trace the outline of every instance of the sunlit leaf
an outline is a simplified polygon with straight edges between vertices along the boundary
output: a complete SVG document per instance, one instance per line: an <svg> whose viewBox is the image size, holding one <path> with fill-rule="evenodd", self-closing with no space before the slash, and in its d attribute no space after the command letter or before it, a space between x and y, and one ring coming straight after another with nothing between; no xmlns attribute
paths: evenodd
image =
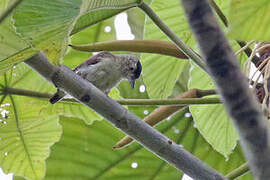
<svg viewBox="0 0 270 180"><path fill-rule="evenodd" d="M213 148L222 154L228 159L228 156L236 146L238 137L236 133L233 125L231 120L227 114L225 110L223 105L193 105L189 107L194 119L196 126L207 142L213 146ZM208 75L197 67L198 66L193 65L190 74L191 79L189 83L189 89L195 88L204 89L215 89L215 85Z"/></svg>
<svg viewBox="0 0 270 180"><path fill-rule="evenodd" d="M5 23L0 25L0 72L4 72L11 68L15 64L17 64L33 55L35 53L41 50L46 53L50 61L58 65L66 51L69 36L72 30L72 34L76 33L87 27L97 23L98 22L109 18L116 14L134 6L140 2L136 0L126 0L122 1L114 0L110 1L100 0L91 1L85 0L70 0L66 1L58 0L24 0L22 4L18 6L13 17L13 21L9 20L12 18L7 19ZM14 23L16 30L16 34L14 27L10 25ZM72 28L76 22L75 29ZM5 1L0 5L4 6Z"/></svg>
<svg viewBox="0 0 270 180"><path fill-rule="evenodd" d="M12 25L11 24L11 18L7 18L0 26L0 73L1 73L9 69L15 64L16 64L29 57L36 51L32 49L32 48L30 44L20 38L16 33Z"/></svg>
<svg viewBox="0 0 270 180"><path fill-rule="evenodd" d="M61 133L61 128L58 122L58 116L45 113L41 111L41 107L31 103L31 101L27 101L27 98L11 96L7 96L1 104L1 109L2 115L0 124L0 166L5 173L12 173L26 177L29 179L34 179L38 180L43 178L45 174L45 159L49 157L49 150L50 146L60 139ZM3 117L3 112L7 113ZM1 96L2 100L5 96Z"/></svg>
<svg viewBox="0 0 270 180"><path fill-rule="evenodd" d="M59 0L25 0L17 9L14 15L14 18L16 30L22 37L30 43L34 45L38 49L42 49L46 53L48 57L53 63L57 64L65 51L68 39L68 35L71 30L73 22L80 12L81 0L69 0L65 1Z"/></svg>
<svg viewBox="0 0 270 180"><path fill-rule="evenodd" d="M172 91L177 80L184 66L186 61L170 57L155 55L144 54L142 57L143 73L143 78L147 88L148 93L151 98L165 98L171 95ZM183 9L182 10L178 0L170 0L168 1L156 0L150 5L157 14L177 35L179 35L182 40L189 45L193 45L195 40L191 37L191 33L188 27ZM156 26L148 17L147 19L144 38L146 39L163 40L169 40Z"/></svg>
<svg viewBox="0 0 270 180"><path fill-rule="evenodd" d="M270 31L269 27L270 21L270 1L266 0L233 0L231 4L230 17L229 15L230 28L229 35L235 39L242 40L250 41L251 40L256 40L269 41L270 39Z"/></svg>

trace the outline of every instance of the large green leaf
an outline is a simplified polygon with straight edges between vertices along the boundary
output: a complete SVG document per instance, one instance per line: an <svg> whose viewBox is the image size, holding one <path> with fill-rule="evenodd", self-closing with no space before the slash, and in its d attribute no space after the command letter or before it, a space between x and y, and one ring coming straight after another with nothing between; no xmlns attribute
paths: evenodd
<svg viewBox="0 0 270 180"><path fill-rule="evenodd" d="M70 0L66 1L58 0L25 0L17 10L14 16L16 29L22 36L28 40L38 48L44 50L53 62L58 63L66 49L68 36L73 27L74 22L79 15L84 15L74 28L76 32L85 27L96 23L109 17L119 12L119 10L135 6L137 4L135 0L126 0L120 2L116 0L110 1L101 0L97 1L79 0ZM118 11L112 10L109 9L116 9ZM88 13L88 17L84 14Z"/></svg>
<svg viewBox="0 0 270 180"><path fill-rule="evenodd" d="M14 24L18 33L26 40L33 45L36 49L42 49L47 55L52 62L56 64L59 63L59 60L65 52L69 33L76 18L80 12L81 0L69 0L65 1L59 0L26 0L16 9L14 16Z"/></svg>
<svg viewBox="0 0 270 180"><path fill-rule="evenodd" d="M165 98L171 95L172 91L177 80L184 66L186 61L170 57L155 55L144 54L142 57L143 73L143 77L148 93L151 98ZM164 22L185 42L189 45L193 45L195 41L191 37L191 33L188 28L188 25L185 20L185 14L181 8L178 0L168 0L170 1L155 0L151 5L151 7ZM168 40L167 38L156 26L149 18L147 18L144 39L164 40Z"/></svg>
<svg viewBox="0 0 270 180"><path fill-rule="evenodd" d="M150 152L136 143L127 148L119 150L113 150L112 147L116 141L120 138L122 134L105 121L100 122L96 122L91 126L87 126L77 119L71 118L61 118L61 123L63 127L63 135L61 141L53 146L51 155L47 161L47 169L46 180L74 179L78 178L82 180L87 179L99 180L113 179L118 180L135 179L146 180L151 179L164 180L162 179L179 180L183 174L177 170L158 158ZM238 148L230 157L230 161L225 161L223 157L214 151L204 140L199 134L197 130L192 125L192 120L189 118L183 118L183 113L179 113L167 121L159 125L159 129L176 142L182 145L201 159L215 168L225 174L243 163L243 156ZM245 178L245 180L249 180L252 178Z"/></svg>
<svg viewBox="0 0 270 180"><path fill-rule="evenodd" d="M193 105L189 107L194 119L196 126L207 142L213 146L213 148L222 154L228 159L228 156L236 146L238 137L236 133L233 125L231 120L227 114L225 110L223 105ZM215 89L215 85L208 75L204 72L197 66L193 65L190 74L191 80L190 78L189 87L190 89L194 88L205 89Z"/></svg>
<svg viewBox="0 0 270 180"><path fill-rule="evenodd" d="M231 4L230 15L229 17L230 27L229 35L235 39L251 41L249 40L256 40L269 41L270 39L270 31L269 27L270 21L270 1L266 0L233 0Z"/></svg>
<svg viewBox="0 0 270 180"><path fill-rule="evenodd" d="M136 37L133 39L138 39L142 40L144 36L145 22L145 15L141 10L137 8L134 8L127 11L128 21L129 26L130 26L132 34Z"/></svg>
<svg viewBox="0 0 270 180"><path fill-rule="evenodd" d="M2 113L0 129L0 166L5 173L12 173L26 177L29 179L42 179L45 174L45 160L49 155L49 150L50 146L60 139L61 133L61 128L58 122L58 116L41 111L42 107L37 106L26 98L11 96L1 96L2 101L1 104L1 115Z"/></svg>
<svg viewBox="0 0 270 180"><path fill-rule="evenodd" d="M16 64L28 58L35 53L40 50L44 51L52 62L56 64L59 64L62 57L65 54L70 32L72 31L72 34L76 33L87 27L110 17L120 12L136 5L140 2L137 0L126 0L122 1L114 0L110 1L102 0L87 1L89 0L70 0L66 1L60 0L24 0L22 4L17 9L13 17L15 29L16 28L17 35L13 26L11 26L12 23L11 18L7 19L5 23L0 25L0 72L6 71ZM76 22L75 29L72 28ZM1 6L4 6L3 1ZM10 36L6 36L7 33Z"/></svg>

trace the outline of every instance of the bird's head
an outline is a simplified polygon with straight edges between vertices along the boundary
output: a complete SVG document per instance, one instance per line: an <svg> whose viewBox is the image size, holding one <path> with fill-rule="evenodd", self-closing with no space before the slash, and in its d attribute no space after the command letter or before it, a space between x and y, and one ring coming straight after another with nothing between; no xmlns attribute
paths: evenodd
<svg viewBox="0 0 270 180"><path fill-rule="evenodd" d="M127 79L130 83L132 87L133 89L135 85L135 80L139 78L142 70L142 68L141 64L139 60L136 56L124 55L123 54L123 58L124 58L122 62L123 62L122 67L122 74L123 78Z"/></svg>

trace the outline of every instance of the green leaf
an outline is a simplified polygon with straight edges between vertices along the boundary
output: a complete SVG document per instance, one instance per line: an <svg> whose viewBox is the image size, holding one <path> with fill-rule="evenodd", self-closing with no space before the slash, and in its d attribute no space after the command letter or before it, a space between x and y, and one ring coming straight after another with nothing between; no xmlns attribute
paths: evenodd
<svg viewBox="0 0 270 180"><path fill-rule="evenodd" d="M266 0L258 0L256 1L252 0L235 0L231 2L230 17L229 15L230 28L229 35L235 39L248 41L253 40L269 41L270 39L270 32L269 28L270 20L270 1Z"/></svg>
<svg viewBox="0 0 270 180"><path fill-rule="evenodd" d="M31 57L35 52L28 43L21 39L15 31L12 25L11 24L11 18L7 18L0 26L0 73L2 73L6 71L11 68L12 68L13 65L18 63L27 58Z"/></svg>
<svg viewBox="0 0 270 180"><path fill-rule="evenodd" d="M53 63L58 64L60 58L65 54L69 33L71 32L74 23L79 15L82 15L75 27L73 33L77 32L81 29L96 23L120 12L120 10L135 6L138 3L134 0L125 0L120 2L116 0L111 1L99 0L92 1L84 0L70 0L66 1L58 0L25 0L17 10L14 16L16 29L22 36L28 40L37 48L42 49ZM112 10L110 9L118 9L116 10Z"/></svg>
<svg viewBox="0 0 270 180"><path fill-rule="evenodd" d="M18 33L26 40L30 43L34 45L35 48L43 50L54 64L58 64L60 59L65 52L68 40L68 36L76 17L78 16L80 12L81 0L69 0L65 1L59 0L25 0L16 10L14 16L14 24Z"/></svg>
<svg viewBox="0 0 270 180"><path fill-rule="evenodd" d="M175 58L157 55L144 54L142 57L143 77L148 93L151 98L165 98L171 95L176 82L181 72L187 61L180 60ZM151 7L160 18L185 42L189 45L194 45L194 40L191 36L191 33L186 22L185 14L181 8L178 0L168 0L170 1L155 0L151 5ZM161 32L151 20L147 18L145 29L145 39L164 40L168 40L166 36Z"/></svg>
<svg viewBox="0 0 270 180"><path fill-rule="evenodd" d="M25 97L5 96L0 97L4 101L0 103L2 115L0 125L0 165L5 173L12 173L32 179L38 180L44 177L46 168L45 165L45 161L49 156L50 151L49 148L60 139L61 133L61 128L58 122L58 116L45 113L41 111L41 107L34 104ZM7 114L3 116L3 112L8 112Z"/></svg>
<svg viewBox="0 0 270 180"><path fill-rule="evenodd" d="M12 24L11 18L6 19L5 23L0 25L0 72L4 72L11 68L15 64L19 63L33 55L35 53L41 50L46 53L50 60L55 64L59 64L63 55L65 54L69 36L72 30L72 34L76 33L89 26L106 19L120 12L138 4L139 0L126 0L122 1L114 0L111 1L99 0L90 1L86 0L70 0L66 1L58 0L24 0L22 4L17 8L13 17L14 21L14 25L18 34L15 33L15 30ZM76 22L75 29L72 28ZM3 1L1 5L5 6Z"/></svg>
<svg viewBox="0 0 270 180"><path fill-rule="evenodd" d="M84 44L88 44L96 42L114 40L116 39L116 35L114 25L114 19L116 18L111 18L109 19L84 30L79 32L71 37L71 44L77 45ZM92 53L84 52L75 50L69 47L67 53L64 57L64 64L72 68L74 68L81 63L87 59L92 55ZM109 32L105 32L105 27L110 27L111 31Z"/></svg>
<svg viewBox="0 0 270 180"><path fill-rule="evenodd" d="M174 58L156 55L143 55L142 63L143 69L143 78L147 89L148 95L152 98L166 98L173 93L172 92L172 91L179 76L184 66L185 62L178 60Z"/></svg>
<svg viewBox="0 0 270 180"><path fill-rule="evenodd" d="M137 0L120 0L122 1L116 0L107 1L105 0L96 0L94 1L84 0L82 5L81 12L82 16L80 16L71 34L73 34L85 28L102 21L132 7L135 7L141 1Z"/></svg>
<svg viewBox="0 0 270 180"><path fill-rule="evenodd" d="M213 146L213 148L223 155L227 158L229 154L231 154L237 143L238 137L233 126L232 121L226 112L223 105L193 105L189 107L194 119L196 126L207 142ZM207 74L201 70L198 66L193 65L190 74L191 79L189 83L189 89L195 88L204 89L214 89L216 88L213 82Z"/></svg>
<svg viewBox="0 0 270 180"><path fill-rule="evenodd" d="M136 37L133 39L143 39L145 26L145 15L141 10L137 8L134 8L127 11L128 19L128 23L131 29L132 34Z"/></svg>
<svg viewBox="0 0 270 180"><path fill-rule="evenodd" d="M148 93L151 98L165 98L171 95L176 82L182 70L185 65L184 61L178 59L156 55L149 55L147 54L142 56L143 72L143 78L147 88ZM183 41L193 49L197 50L196 44L191 32L188 24L186 20L185 14L179 3L179 1L175 0L164 1L160 0L155 0L151 5L152 8L159 17L167 24L169 28L173 30L181 39ZM167 40L166 36L155 26L151 20L147 19L146 27L145 32L145 39ZM228 0L226 1L217 1L218 5L227 12L228 8L229 2Z"/></svg>
<svg viewBox="0 0 270 180"><path fill-rule="evenodd" d="M154 179L161 180L166 179L177 180L181 179L182 173L158 158L153 154L136 143L126 148L116 151L111 148L122 135L120 132L105 121L100 122L96 122L91 126L87 126L76 118L61 118L61 123L63 127L63 135L61 141L53 146L51 155L47 161L47 167L46 180L65 178L75 179L79 177L82 180L92 180L118 179L116 180L137 179L143 180ZM224 175L240 165L244 162L239 146L231 156L229 161L225 161L223 157L217 153L205 142L196 129L192 127L192 120L189 118L183 118L183 113L178 113L169 120L159 125L158 129L167 135L176 142L182 145L188 150L192 152L199 158L218 170ZM132 163L138 164L137 168L132 168ZM71 156L71 154L76 154L76 156Z"/></svg>

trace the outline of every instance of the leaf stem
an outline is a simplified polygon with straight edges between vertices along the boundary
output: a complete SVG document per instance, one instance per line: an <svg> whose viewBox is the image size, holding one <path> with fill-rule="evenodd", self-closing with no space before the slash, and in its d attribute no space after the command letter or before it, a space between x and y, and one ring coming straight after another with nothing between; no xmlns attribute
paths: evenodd
<svg viewBox="0 0 270 180"><path fill-rule="evenodd" d="M178 48L175 44L169 42L157 40L119 40L115 41L99 42L88 45L68 45L71 47L76 50L83 51L91 52L106 51L127 51L131 52L148 53L153 53L171 56L182 59L188 59L188 57L181 51Z"/></svg>
<svg viewBox="0 0 270 180"><path fill-rule="evenodd" d="M7 16L20 4L23 0L14 0L0 15L0 24L4 21Z"/></svg>
<svg viewBox="0 0 270 180"><path fill-rule="evenodd" d="M226 177L230 180L236 179L237 178L243 175L248 172L249 172L249 170L248 163L245 163L243 164L239 167L236 169L235 169L231 172L224 177Z"/></svg>
<svg viewBox="0 0 270 180"><path fill-rule="evenodd" d="M47 99L53 96L52 95L51 93L45 93L34 91L29 90L25 89L20 89L9 87L3 87L5 88L1 89L3 93L3 94L10 95L16 95L29 97L40 98L45 98Z"/></svg>
<svg viewBox="0 0 270 180"><path fill-rule="evenodd" d="M164 23L146 3L142 2L138 7L147 14L158 27L169 37L184 54L192 60L200 67L205 71L207 72L205 65L201 58L180 39L168 26Z"/></svg>
<svg viewBox="0 0 270 180"><path fill-rule="evenodd" d="M118 104L119 103L122 105L184 105L207 104L217 104L221 103L220 99L218 98L185 98L181 99L128 99L118 100Z"/></svg>

